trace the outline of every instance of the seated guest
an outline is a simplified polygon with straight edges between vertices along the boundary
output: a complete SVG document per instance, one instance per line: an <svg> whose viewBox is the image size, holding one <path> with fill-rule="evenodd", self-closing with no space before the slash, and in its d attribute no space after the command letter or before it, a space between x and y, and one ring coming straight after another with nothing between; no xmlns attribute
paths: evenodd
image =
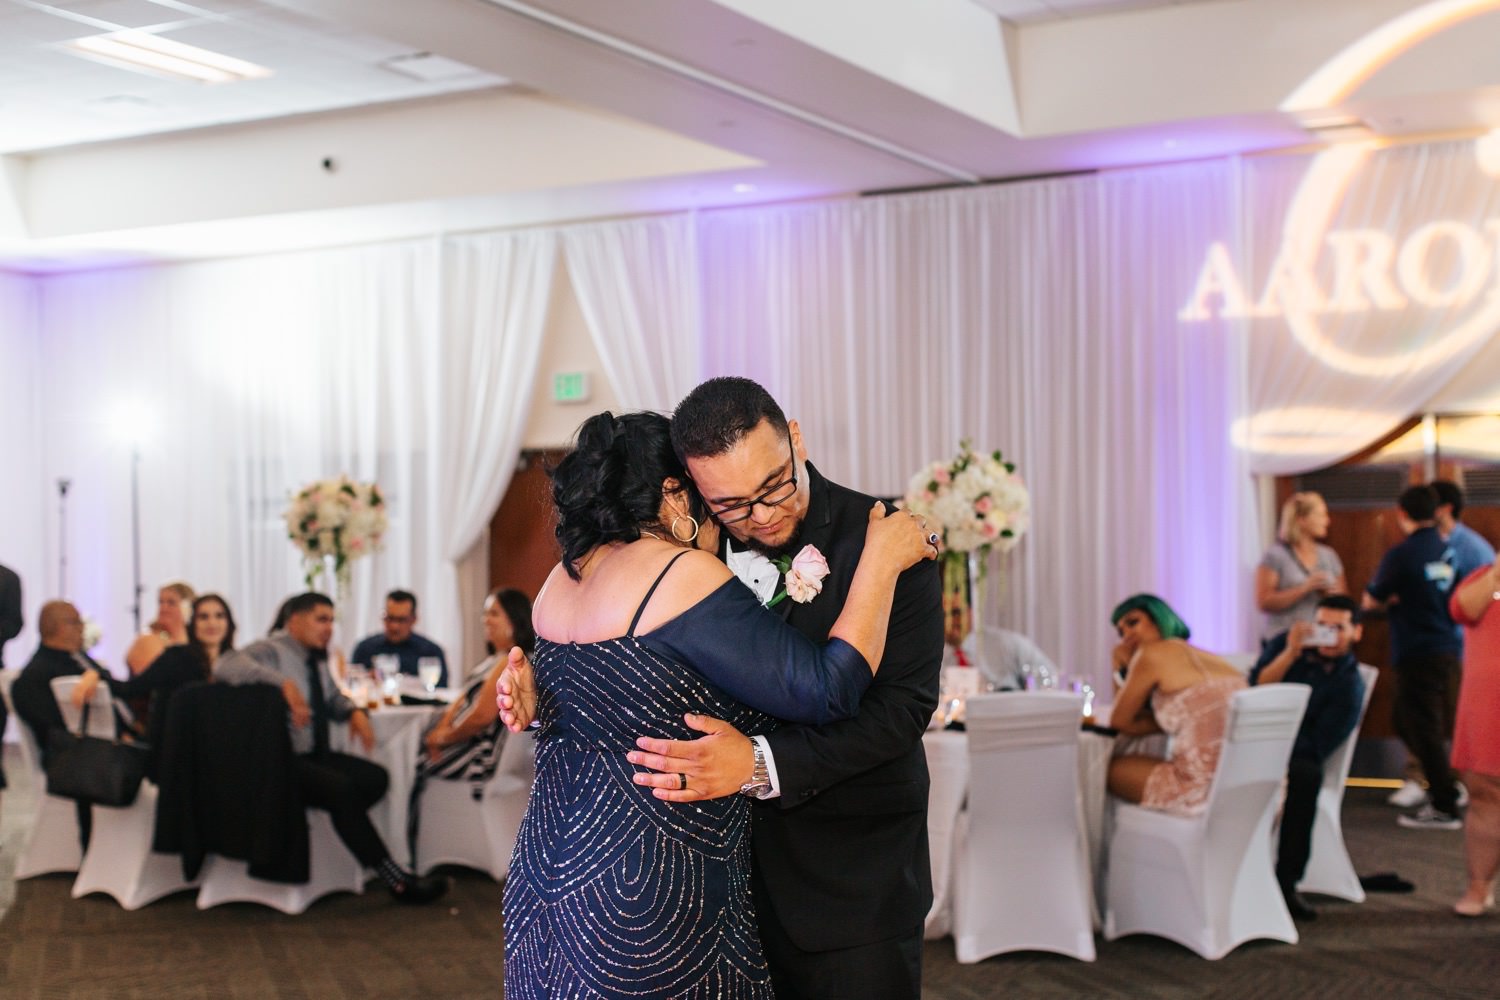
<svg viewBox="0 0 1500 1000"><path fill-rule="evenodd" d="M76 606L64 601L51 601L42 606L38 619L40 638L39 648L14 682L11 692L12 702L18 715L31 731L40 749L44 766L48 758L52 733L66 729L66 724L52 691L51 682L54 678L83 675L87 670L102 671L102 667L82 651L84 622Z"/></svg>
<svg viewBox="0 0 1500 1000"><path fill-rule="evenodd" d="M1110 725L1123 735L1134 736L1163 732L1172 736L1172 757L1168 760L1142 755L1123 755L1110 762L1108 789L1122 799L1177 815L1194 815L1205 807L1225 736L1231 696L1246 686L1245 677L1225 660L1187 644L1190 630L1165 602L1151 594L1138 594L1121 603L1111 616L1121 641L1114 652L1115 665L1126 667L1124 684L1117 694Z"/></svg>
<svg viewBox="0 0 1500 1000"><path fill-rule="evenodd" d="M1296 683L1308 685L1312 691L1291 753L1275 871L1290 914L1299 920L1316 919L1316 912L1296 891L1309 857L1317 800L1327 760L1357 726L1361 710L1364 686L1352 648L1361 636L1360 611L1355 601L1346 595L1330 595L1319 599L1313 622L1297 621L1288 631L1272 638L1248 676L1251 684ZM1314 625L1333 630L1334 642L1314 646Z"/></svg>
<svg viewBox="0 0 1500 1000"><path fill-rule="evenodd" d="M1019 690L1025 688L1025 677L1028 672L1043 669L1058 677L1059 672L1051 657L1044 652L1026 635L1009 629L985 627L983 653L978 666L987 681L1000 690Z"/></svg>
<svg viewBox="0 0 1500 1000"><path fill-rule="evenodd" d="M84 626L83 618L75 606L65 601L52 601L43 605L38 617L40 640L39 648L14 682L11 691L11 700L20 719L31 731L40 749L43 767L49 762L53 734L68 730L51 686L53 678L82 675L87 670L101 671L101 667L82 651ZM81 843L86 848L90 832L91 810L87 804L79 802L77 812ZM122 720L116 717L116 727L124 728Z"/></svg>
<svg viewBox="0 0 1500 1000"><path fill-rule="evenodd" d="M493 691L512 647L519 647L530 657L535 641L529 598L516 589L499 589L487 596L482 616L489 654L468 673L464 690L425 734L408 812L409 838L414 860L419 820L420 798L427 778L470 781L477 800L484 783L493 775L500 749L507 732L499 716Z"/></svg>
<svg viewBox="0 0 1500 1000"><path fill-rule="evenodd" d="M292 744L297 756L298 775L306 805L327 810L339 837L363 866L374 870L400 902L425 903L439 898L446 890L445 881L415 877L396 865L369 818L367 809L384 796L389 781L385 769L371 761L331 750L330 724L347 721L352 734L370 751L375 739L369 717L336 688L327 668L327 649L334 627L334 603L324 595L310 592L290 600L284 630L223 657L217 664L216 679L229 684L263 683L280 688L289 705Z"/></svg>
<svg viewBox="0 0 1500 1000"><path fill-rule="evenodd" d="M437 686L446 688L448 675L445 656L440 646L413 630L417 621L417 597L405 590L393 590L386 597L383 632L363 638L355 647L350 661L367 669L371 666L376 655L397 655L401 673L419 677L418 662L421 658L435 657L442 663L442 671Z"/></svg>
<svg viewBox="0 0 1500 1000"><path fill-rule="evenodd" d="M195 596L193 589L184 582L173 582L162 587L158 593L158 610L155 618L143 633L136 638L125 654L125 662L133 675L143 671L167 648L187 642L187 620L190 606Z"/></svg>
<svg viewBox="0 0 1500 1000"><path fill-rule="evenodd" d="M23 625L21 581L18 575L6 566L0 564L0 671L4 670L4 650L6 643L19 633ZM0 699L0 734L4 733L8 715L4 699ZM4 771L0 768L0 791L6 787Z"/></svg>
<svg viewBox="0 0 1500 1000"><path fill-rule="evenodd" d="M148 699L149 730L155 737L158 726L164 722L166 704L173 693L184 685L211 679L214 667L220 656L234 649L235 622L226 601L217 594L206 594L194 599L184 644L169 647L143 671L123 681L104 675L114 697L123 700ZM97 671L89 670L75 688L72 697L75 705L82 706L91 696L101 679ZM152 738L152 745L159 743L159 739Z"/></svg>

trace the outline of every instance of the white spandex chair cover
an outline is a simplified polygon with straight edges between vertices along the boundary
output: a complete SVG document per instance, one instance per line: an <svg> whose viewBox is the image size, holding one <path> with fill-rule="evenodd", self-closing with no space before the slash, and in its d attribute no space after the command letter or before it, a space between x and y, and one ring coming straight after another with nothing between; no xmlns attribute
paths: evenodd
<svg viewBox="0 0 1500 1000"><path fill-rule="evenodd" d="M134 910L173 893L197 887L200 881L183 879L181 858L174 854L157 853L152 850L158 789L150 780L144 780L133 805L123 808L94 806L90 841L72 890L72 896L77 899L94 892L102 892L112 896L125 910Z"/></svg>
<svg viewBox="0 0 1500 1000"><path fill-rule="evenodd" d="M1241 672L1248 674L1260 657L1256 652L1221 653L1222 659Z"/></svg>
<svg viewBox="0 0 1500 1000"><path fill-rule="evenodd" d="M1117 802L1109 851L1105 936L1109 941L1132 933L1149 933L1175 941L1214 961L1250 939L1269 938L1294 943L1299 939L1276 882L1272 861L1271 830L1291 748L1311 690L1302 684L1277 684L1240 691L1233 696L1223 750L1205 811L1196 817L1184 817Z"/></svg>
<svg viewBox="0 0 1500 1000"><path fill-rule="evenodd" d="M1078 736L1083 700L1080 695L1056 692L1012 692L969 697L966 712L970 776L967 813L960 819L954 887L954 940L959 963L974 963L992 955L1019 950L1052 951L1091 962L1095 958L1089 862L1078 802Z"/></svg>
<svg viewBox="0 0 1500 1000"><path fill-rule="evenodd" d="M1302 891L1341 898L1353 902L1363 902L1366 896L1351 861L1342 835L1341 812L1347 778L1362 722L1378 677L1378 668L1361 663L1358 668L1364 683L1363 701L1355 728L1325 763L1323 782L1319 791L1308 865L1298 888Z"/></svg>
<svg viewBox="0 0 1500 1000"><path fill-rule="evenodd" d="M529 732L506 734L495 773L484 786L482 798L476 801L467 780L428 779L418 805L421 815L414 866L424 874L441 864L457 864L487 872L497 881L505 879L521 820L525 810L534 778L534 736Z"/></svg>
<svg viewBox="0 0 1500 1000"><path fill-rule="evenodd" d="M24 846L18 857L14 877L18 880L56 872L77 872L82 856L74 801L45 793L46 782L39 748L30 727L17 715L10 697L10 688L19 671L0 671L0 693L5 699L10 717L15 720L20 739L22 765L32 776L33 786L38 792L38 808Z"/></svg>
<svg viewBox="0 0 1500 1000"><path fill-rule="evenodd" d="M338 837L327 811L309 808L306 812L309 828L309 881L304 884L281 883L250 877L247 862L213 855L205 862L196 906L203 909L229 902L259 903L290 915L300 914L320 897L336 892L364 893L364 873L362 867Z"/></svg>

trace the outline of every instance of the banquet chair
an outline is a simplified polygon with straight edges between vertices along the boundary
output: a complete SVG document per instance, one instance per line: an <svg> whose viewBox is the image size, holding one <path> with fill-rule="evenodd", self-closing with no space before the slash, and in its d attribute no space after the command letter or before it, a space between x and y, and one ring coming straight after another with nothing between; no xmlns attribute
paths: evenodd
<svg viewBox="0 0 1500 1000"><path fill-rule="evenodd" d="M1271 829L1290 752L1311 690L1303 684L1277 684L1240 691L1232 697L1223 749L1204 812L1188 818L1117 801L1108 860L1105 936L1107 940L1142 932L1174 940L1209 960L1219 959L1246 941L1264 937L1296 944L1298 936L1277 884L1272 861Z"/></svg>
<svg viewBox="0 0 1500 1000"><path fill-rule="evenodd" d="M1298 885L1300 891L1341 898L1353 902L1363 902L1366 896L1349 856L1342 834L1341 813L1346 783L1362 722L1378 677L1378 668L1361 663L1358 668L1364 683L1363 701L1355 728L1325 763L1323 781L1318 796L1309 858L1305 873Z"/></svg>
<svg viewBox="0 0 1500 1000"><path fill-rule="evenodd" d="M414 869L425 875L441 864L457 864L489 873L497 882L504 880L535 775L534 736L529 732L505 735L494 774L482 787L482 796L477 801L467 780L428 779L420 799L421 818L415 850Z"/></svg>
<svg viewBox="0 0 1500 1000"><path fill-rule="evenodd" d="M1089 962L1095 960L1090 866L1078 803L1078 743L1083 697L1059 692L1012 692L970 697L966 709L970 777L967 813L960 819L954 887L954 939L958 962L969 964L1000 953L1023 950L1053 951Z"/></svg>
<svg viewBox="0 0 1500 1000"><path fill-rule="evenodd" d="M112 897L126 910L134 910L174 893L198 887L200 879L185 879L178 856L152 851L159 788L147 778L141 785L135 801L128 807L118 808L93 805L92 833L72 890L73 899L100 891Z"/></svg>
<svg viewBox="0 0 1500 1000"><path fill-rule="evenodd" d="M117 808L92 805L92 828L88 849L83 852L72 891L73 899L98 891L112 896L124 909L133 910L170 894L191 888L198 883L182 878L181 867L174 856L152 852L151 845L154 832L157 789L149 780L143 780L135 801L129 807ZM94 737L114 738L116 730L113 700L107 686L98 685L89 700L88 733ZM65 723L76 733L82 720L82 709L72 704L71 695L79 680L75 677L58 677L50 682Z"/></svg>
<svg viewBox="0 0 1500 1000"><path fill-rule="evenodd" d="M183 687L169 701L157 771L158 787L154 847L179 856L185 877L201 876L197 902L199 910L234 901L258 903L295 916L322 896L337 891L363 893L364 869L337 836L327 812L305 807L287 725L286 702L274 685L202 683Z"/></svg>
<svg viewBox="0 0 1500 1000"><path fill-rule="evenodd" d="M300 915L320 897L337 892L364 893L365 874L363 868L339 838L326 811L309 808L306 812L309 838L309 880L304 883L285 883L250 876L247 862L214 854L209 857L204 867L196 905L200 910L231 902L249 902L271 907L289 915Z"/></svg>
<svg viewBox="0 0 1500 1000"><path fill-rule="evenodd" d="M17 880L58 872L77 872L82 856L75 802L45 793L46 781L39 747L29 726L23 722L15 711L10 696L10 688L19 671L0 671L0 696L4 697L10 718L14 719L20 738L22 765L32 777L33 787L38 791L38 807L29 832L17 860L14 876Z"/></svg>

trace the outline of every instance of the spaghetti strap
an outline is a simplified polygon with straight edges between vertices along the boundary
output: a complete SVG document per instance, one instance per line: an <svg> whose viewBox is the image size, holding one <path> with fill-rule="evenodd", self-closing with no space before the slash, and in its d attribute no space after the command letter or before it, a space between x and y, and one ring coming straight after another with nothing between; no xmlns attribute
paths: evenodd
<svg viewBox="0 0 1500 1000"><path fill-rule="evenodd" d="M669 561L649 588L635 612L626 634L629 637L634 637L635 631L643 612L663 578L676 562L688 552L686 550L679 553Z"/></svg>

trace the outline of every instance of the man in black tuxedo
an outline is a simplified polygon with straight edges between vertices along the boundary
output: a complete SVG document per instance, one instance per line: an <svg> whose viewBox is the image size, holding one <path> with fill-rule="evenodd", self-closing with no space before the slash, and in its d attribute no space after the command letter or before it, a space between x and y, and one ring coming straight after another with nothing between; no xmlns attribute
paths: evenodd
<svg viewBox="0 0 1500 1000"><path fill-rule="evenodd" d="M921 738L936 706L944 639L938 567L926 561L904 572L896 588L884 656L857 718L824 726L788 725L753 741L720 720L693 717L705 736L693 741L639 740L631 761L661 773L645 778L663 799L690 801L740 793L759 798L753 821L754 887L759 926L778 998L918 998L923 924L932 900L926 821L929 780ZM818 548L830 566L820 592L803 604L787 597L775 605L789 623L815 641L825 641L843 606L864 542L872 498L829 482L808 462L800 431L760 385L743 378L716 378L699 386L680 404L673 418L673 444L726 536L726 557L733 568L749 550L771 557L794 556L807 544Z"/></svg>

